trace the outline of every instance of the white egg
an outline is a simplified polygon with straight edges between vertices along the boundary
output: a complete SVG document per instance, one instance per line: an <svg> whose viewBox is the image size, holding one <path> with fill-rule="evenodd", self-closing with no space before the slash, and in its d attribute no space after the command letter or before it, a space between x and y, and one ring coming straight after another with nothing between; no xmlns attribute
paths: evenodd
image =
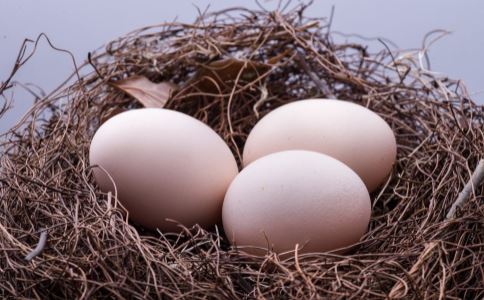
<svg viewBox="0 0 484 300"><path fill-rule="evenodd" d="M378 115L365 107L346 101L322 99L310 99L298 101L279 107L268 114L258 122L249 135L244 148L243 161L245 166L266 154L287 150L306 150L315 151L329 155L343 162L353 169L363 180L370 192L376 189L388 176L396 159L396 142L394 134L388 124Z"/></svg>
<svg viewBox="0 0 484 300"><path fill-rule="evenodd" d="M117 190L119 200L127 209L131 219L149 228L158 228L164 231L179 231L177 226L166 219L173 219L187 226L197 224L209 228L220 221L222 204L227 187L238 172L237 164L232 153L224 141L207 125L187 115L167 109L147 108L128 111L117 115L105 122L97 131L92 141L89 156L91 165L99 165L99 168L94 168L94 176L102 191L107 192Z"/></svg>
<svg viewBox="0 0 484 300"><path fill-rule="evenodd" d="M223 225L230 242L237 246L255 246L265 249L270 248L277 252L281 252L295 249L296 244L302 247L301 252L321 252L349 246L358 241L367 229L371 213L370 197L364 184L358 175L343 163L329 156L316 152L295 150L279 152L265 156L253 162L240 172L230 185L223 204ZM265 252L247 247L246 251L261 254Z"/></svg>

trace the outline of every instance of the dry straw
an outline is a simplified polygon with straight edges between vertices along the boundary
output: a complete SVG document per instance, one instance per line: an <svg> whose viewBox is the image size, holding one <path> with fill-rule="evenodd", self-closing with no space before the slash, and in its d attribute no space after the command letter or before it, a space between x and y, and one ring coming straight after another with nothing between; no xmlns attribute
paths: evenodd
<svg viewBox="0 0 484 300"><path fill-rule="evenodd" d="M169 23L139 30L112 42L96 53L74 75L75 83L63 85L45 97L40 97L21 123L3 137L0 176L0 297L58 299L89 298L210 298L233 299L241 298L416 299L481 299L484 295L484 187L469 178L484 155L484 110L472 101L461 83L430 71L425 50L435 34L428 36L420 50L370 53L365 46L352 42L334 43L329 21L304 18L304 5L280 12L252 11L240 8L205 15L192 24ZM263 257L254 257L230 248L220 229L208 232L199 228L186 229L179 235L150 232L128 222L115 196L100 193L93 180L87 156L91 137L101 121L118 111L140 106L135 100L114 87L113 83L135 75L144 76L154 82L168 81L179 86L165 107L185 112L207 123L225 139L238 159L248 132L260 117L276 107L296 99L316 97L335 97L364 105L382 116L393 127L398 143L398 161L389 179L372 197L373 214L369 230L350 254L344 256L330 253L297 254L282 259L272 252ZM10 79L0 84L0 93L5 99L14 82ZM30 56L25 49L19 56L14 74ZM216 67L226 68L225 62L234 63L227 72L216 71ZM458 197L464 188L466 195Z"/></svg>

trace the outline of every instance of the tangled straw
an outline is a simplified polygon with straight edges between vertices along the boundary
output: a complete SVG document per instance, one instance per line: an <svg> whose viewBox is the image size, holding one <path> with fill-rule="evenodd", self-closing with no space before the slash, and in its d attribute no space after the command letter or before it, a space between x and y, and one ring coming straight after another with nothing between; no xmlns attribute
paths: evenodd
<svg viewBox="0 0 484 300"><path fill-rule="evenodd" d="M484 297L484 186L472 185L468 198L449 220L446 216L480 160L484 158L484 109L473 102L460 82L432 72L425 63L426 50L369 53L366 47L355 42L335 43L327 21L304 18L305 5L283 12L252 11L240 8L203 15L193 24L168 23L135 31L110 43L102 50L89 56L88 62L79 68L73 84L66 84L38 100L20 124L3 137L0 171L0 297L5 298L138 298L236 299L251 298L298 299L302 298L359 299L479 299ZM390 178L372 197L373 214L368 232L348 256L329 253L293 254L283 258L271 252L263 257L252 256L231 248L220 230L207 231L197 227L185 228L179 235L148 231L127 221L123 209L115 197L100 193L93 180L87 157L91 137L101 121L119 111L140 106L132 98L113 87L112 83L135 75L145 76L154 82L170 81L180 87L165 106L189 114L207 123L223 137L238 158L248 133L259 118L280 105L299 99L321 97L344 99L363 105L376 112L390 124L397 137L398 159ZM246 63L233 78L217 78L199 75L201 68L208 68L221 59L237 59ZM38 243L40 227L49 232L45 249L29 262L23 259ZM251 63L270 65L267 69L255 68L249 76L244 72ZM0 87L1 96L14 85L9 77ZM21 54L13 74L25 62L26 56Z"/></svg>

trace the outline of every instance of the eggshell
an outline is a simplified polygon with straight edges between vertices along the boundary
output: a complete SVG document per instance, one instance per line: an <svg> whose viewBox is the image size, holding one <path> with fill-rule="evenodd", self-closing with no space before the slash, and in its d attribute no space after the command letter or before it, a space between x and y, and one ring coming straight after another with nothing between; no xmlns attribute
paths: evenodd
<svg viewBox="0 0 484 300"><path fill-rule="evenodd" d="M287 150L309 150L324 153L340 160L353 169L364 181L369 191L375 190L387 177L391 170L396 158L396 143L394 134L388 124L378 115L365 107L345 101L322 99L308 99L294 102L280 107L271 112L259 121L250 133L245 145L243 155L243 164L247 165L258 158L271 153Z"/></svg>
<svg viewBox="0 0 484 300"><path fill-rule="evenodd" d="M91 143L89 156L91 165L98 165L102 168L93 168L94 176L102 191L115 191L114 186L106 172L113 178L120 202L127 208L131 219L149 228L158 228L164 231L180 231L174 223L166 221L167 218L175 220L187 226L198 224L205 227L210 227L220 221L222 203L227 187L238 172L237 164L228 146L213 130L203 123L189 116L176 111L154 108L148 108L127 111L117 115L105 122L96 132Z"/></svg>
<svg viewBox="0 0 484 300"><path fill-rule="evenodd" d="M329 156L317 152L294 150L279 152L265 156L253 162L240 172L229 187L223 205L223 225L228 238L235 246L253 246L265 248L269 247L278 252L296 249L295 245L304 246L300 252L319 252L332 250L351 245L358 241L367 229L371 212L370 197L364 184L358 175L343 163ZM256 249L247 247L246 251L261 254Z"/></svg>

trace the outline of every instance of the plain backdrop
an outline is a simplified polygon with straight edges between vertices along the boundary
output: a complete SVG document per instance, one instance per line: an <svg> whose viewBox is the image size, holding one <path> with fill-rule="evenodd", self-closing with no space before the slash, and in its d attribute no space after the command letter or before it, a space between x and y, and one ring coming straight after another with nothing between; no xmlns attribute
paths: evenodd
<svg viewBox="0 0 484 300"><path fill-rule="evenodd" d="M326 17L330 15L332 6L336 7L331 30L347 33L355 33L368 37L382 37L389 38L401 48L420 48L425 34L433 29L445 29L453 32L432 47L430 51L432 69L446 74L453 78L463 79L476 101L484 105L484 70L484 1L480 0L453 1L437 0L412 0L400 1L378 0L343 0L317 1L308 10L308 14L313 17ZM190 0L165 1L147 0L130 1L108 0L0 0L0 81L5 80L11 70L22 41L26 38L34 39L41 33L46 33L54 44L58 47L70 50L79 64L85 60L88 52L100 47L108 41L135 29L147 25L176 20L190 22L198 15L197 6L203 11L209 6L213 10L235 6L244 6L250 8L258 8L256 1L231 0L227 1ZM34 83L47 92L61 83L75 69L71 59L68 55L53 51L43 39L33 59L16 75L15 80L22 83ZM0 119L0 133L14 125L32 103L32 98L20 88L16 88L5 96L15 98L14 107L7 115ZM269 9L274 9L278 2L260 0L261 5ZM372 47L382 47L381 43L372 43Z"/></svg>

